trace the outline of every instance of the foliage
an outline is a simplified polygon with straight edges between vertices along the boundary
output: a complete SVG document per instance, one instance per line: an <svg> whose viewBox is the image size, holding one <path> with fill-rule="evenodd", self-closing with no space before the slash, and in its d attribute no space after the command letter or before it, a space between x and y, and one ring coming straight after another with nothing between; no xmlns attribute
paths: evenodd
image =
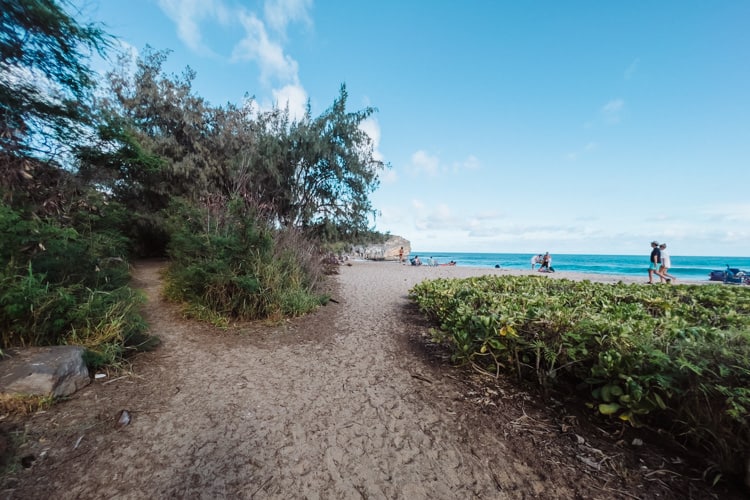
<svg viewBox="0 0 750 500"><path fill-rule="evenodd" d="M172 231L169 249L170 263L165 294L172 299L187 302L198 315L211 318L211 313L200 312L203 308L220 316L246 320L301 315L321 304L326 298L315 294L315 287L321 278L320 271L314 266L315 244L304 244L304 239L288 230L276 231L264 224L254 211L240 200L233 200L213 213L206 207L196 207L185 202L175 202L171 210L172 216L170 220Z"/></svg>
<svg viewBox="0 0 750 500"><path fill-rule="evenodd" d="M15 159L50 155L56 146L74 141L79 124L88 122L88 94L94 83L93 73L84 62L93 51L101 53L109 46L109 40L96 25L81 25L54 0L0 0L0 151ZM1 174L2 181L11 182L22 172L20 163L0 162L0 166L15 167Z"/></svg>
<svg viewBox="0 0 750 500"><path fill-rule="evenodd" d="M349 113L345 110L348 94L343 84L338 97L330 108L313 120L308 107L307 115L300 122L292 124L290 134L293 146L291 161L285 165L287 170L283 178L286 182L284 205L279 208L279 216L286 225L306 227L328 223L352 229L367 229L367 216L372 213L368 195L378 187L378 171L384 167L383 163L375 159L372 140L359 126L374 113L375 108L367 108L358 112Z"/></svg>
<svg viewBox="0 0 750 500"><path fill-rule="evenodd" d="M181 197L193 203L208 205L229 198L238 198L258 208L260 215L288 228L300 229L319 239L353 239L370 230L367 226L372 210L368 196L378 185L377 175L385 164L375 159L372 141L359 126L374 112L374 107L354 112L346 112L346 90L343 85L332 106L316 119L309 112L298 121L291 120L287 110L275 109L259 112L251 99L243 106L213 107L195 94L191 86L195 73L188 68L181 76L165 75L162 69L168 53L148 49L135 63L135 74L129 74L124 60L109 76L108 94L99 101L98 140L78 149L79 171L84 178L100 186L133 211L135 220L162 221L152 216L167 208L172 197ZM148 225L149 232L157 232L164 227ZM133 234L137 242L147 239L138 234Z"/></svg>
<svg viewBox="0 0 750 500"><path fill-rule="evenodd" d="M701 448L724 470L740 472L740 461L750 442L750 290L743 287L699 286L653 287L543 279L535 277L485 277L460 280L433 280L416 285L410 293L421 309L441 324L436 337L451 344L454 359L496 374L505 371L537 382L544 389L587 388L591 404L601 413L638 425L647 423L670 430L676 438Z"/></svg>
<svg viewBox="0 0 750 500"><path fill-rule="evenodd" d="M111 210L93 205L79 205L78 209L66 212L65 226L54 218L32 217L5 204L0 204L0 231L4 236L0 250L0 261L6 263L0 271L0 322L5 326L0 339L3 347L19 345L50 345L70 343L84 345L94 353L103 352L101 363L115 363L128 351L146 342L145 325L136 309L143 299L128 287L127 241L115 229L119 213L115 207Z"/></svg>
<svg viewBox="0 0 750 500"><path fill-rule="evenodd" d="M326 299L314 292L323 276L317 243L356 239L371 232L366 223L373 212L368 197L378 184L377 175L384 164L375 158L374 145L360 126L376 110L347 111L344 85L331 107L315 119L309 110L300 120L291 120L287 109L260 110L249 97L243 105L212 106L191 89L195 73L188 68L180 75L166 75L162 68L169 53L146 48L132 66L124 55L108 77L107 85L92 97L93 73L84 61L88 55L109 49L109 39L95 24L80 25L63 7L74 8L67 0L0 0L0 224L4 238L0 247L0 320L4 324L2 346L74 342L88 346L92 364L108 363L124 355L132 347L148 345L143 323L135 311L140 298L127 288L129 256L170 255L174 260L170 267L168 294L188 303L189 313L221 324L224 318L252 318L304 314Z"/></svg>

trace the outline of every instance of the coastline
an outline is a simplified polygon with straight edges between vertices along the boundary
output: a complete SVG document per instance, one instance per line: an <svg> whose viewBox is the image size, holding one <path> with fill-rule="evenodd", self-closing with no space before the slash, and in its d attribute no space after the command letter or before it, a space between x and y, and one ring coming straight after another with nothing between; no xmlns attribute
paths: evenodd
<svg viewBox="0 0 750 500"><path fill-rule="evenodd" d="M357 259L350 259L345 265L351 265L365 268L371 266L373 270L377 269L377 279L381 281L393 281L402 273L405 281L412 282L412 286L418 282L426 279L443 278L463 278L487 275L508 276L536 276L554 279L567 279L575 281L582 281L587 280L593 282L614 284L618 283L631 284L646 284L648 278L645 269L643 276L591 273L562 270L550 273L541 272L534 270L478 267L462 265L452 266L430 266L426 265L412 266L408 262L402 263L391 261L376 261ZM673 285L699 285L720 284L722 283L705 280L678 279ZM655 284L659 284L655 278Z"/></svg>

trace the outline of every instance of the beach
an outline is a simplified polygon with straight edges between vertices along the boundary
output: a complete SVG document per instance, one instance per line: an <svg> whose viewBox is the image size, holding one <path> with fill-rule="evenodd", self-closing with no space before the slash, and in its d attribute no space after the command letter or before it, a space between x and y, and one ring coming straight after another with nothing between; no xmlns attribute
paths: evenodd
<svg viewBox="0 0 750 500"><path fill-rule="evenodd" d="M652 443L633 448L627 429L618 427L618 439L577 419L576 410L517 388L512 377L493 380L452 364L443 350L429 341L432 326L408 299L408 289L424 279L498 275L533 275L546 279L590 279L594 276L455 266L433 267L349 260L329 282L331 302L306 316L282 321L234 325L224 330L183 317L178 307L161 298L163 262L136 264L133 284L149 297L143 311L152 332L163 340L159 349L133 358L131 372L96 380L66 401L20 421L6 420L2 425L25 429L24 453L37 458L31 468L16 470L4 483L5 498L41 498L53 491L58 498L369 498L449 499L458 498L560 499L579 498L707 498L712 492L685 463L666 460ZM122 409L132 414L132 421L121 429L115 425ZM597 281L617 283L622 277L595 276ZM723 498L741 498L725 491Z"/></svg>
<svg viewBox="0 0 750 500"><path fill-rule="evenodd" d="M413 266L407 262L401 263L390 261L378 261L350 260L351 265L358 266L363 279L378 279L382 282L377 286L387 286L400 288L407 282L409 287L425 279L440 278L462 278L485 275L508 276L535 276L552 279L567 279L577 281L588 280L594 282L615 284L620 282L626 284L645 284L648 278L645 268L642 276L593 273L559 270L555 272L541 272L529 269L516 269L477 267L459 265L453 266L442 265L434 266L425 265ZM674 280L674 284L716 284L707 280L687 279ZM654 282L658 284L658 277L654 277ZM403 279L397 279L403 274Z"/></svg>

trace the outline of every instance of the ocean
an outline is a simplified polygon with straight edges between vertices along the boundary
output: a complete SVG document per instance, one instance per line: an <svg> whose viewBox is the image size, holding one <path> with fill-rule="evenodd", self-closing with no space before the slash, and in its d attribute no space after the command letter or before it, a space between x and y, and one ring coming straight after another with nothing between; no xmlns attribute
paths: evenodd
<svg viewBox="0 0 750 500"><path fill-rule="evenodd" d="M649 255L597 255L575 254L552 254L552 267L557 271L563 271L630 276L643 276L646 280ZM507 269L530 269L531 254L491 253L429 252L431 251L411 251L410 258L418 254L423 261L432 257L440 263L446 263L452 260L459 266L484 267L493 268L497 265ZM750 272L750 257L675 256L671 256L671 267L669 273L678 279L695 280L708 280L709 273L713 270L723 270L728 266Z"/></svg>

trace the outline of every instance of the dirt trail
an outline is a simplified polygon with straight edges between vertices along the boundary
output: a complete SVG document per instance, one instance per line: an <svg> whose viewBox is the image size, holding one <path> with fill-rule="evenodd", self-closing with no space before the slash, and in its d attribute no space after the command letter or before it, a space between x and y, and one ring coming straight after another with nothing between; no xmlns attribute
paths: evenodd
<svg viewBox="0 0 750 500"><path fill-rule="evenodd" d="M406 290L425 276L402 267L395 287L375 267L342 266L332 303L309 316L274 326L254 325L223 331L181 319L175 307L159 299L161 264L150 262L135 267L134 285L146 291L149 300L143 311L154 333L164 341L159 350L136 357L134 376L94 383L73 398L27 420L23 449L35 458L32 466L10 475L3 484L5 498L271 498L520 498L647 498L664 492L661 487L637 486L628 493L613 487L612 474L591 475L575 455L564 460L550 459L543 449L555 440L541 439L527 428L511 437L514 422L529 417L515 404L502 416L493 402L489 416L465 397L467 388L453 376L453 369L422 357L413 339L426 327L407 311ZM133 423L119 430L113 424L120 409L130 410Z"/></svg>

